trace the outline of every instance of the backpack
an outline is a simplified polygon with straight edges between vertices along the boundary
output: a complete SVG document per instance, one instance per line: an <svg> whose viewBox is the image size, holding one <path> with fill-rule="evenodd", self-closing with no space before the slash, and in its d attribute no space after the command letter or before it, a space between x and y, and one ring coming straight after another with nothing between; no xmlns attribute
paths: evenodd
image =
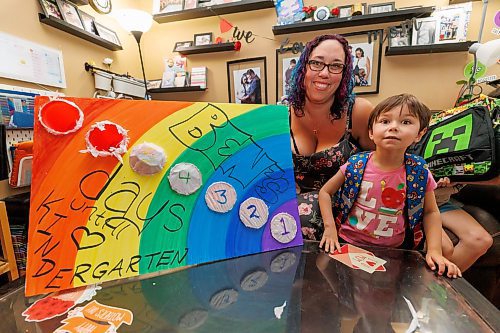
<svg viewBox="0 0 500 333"><path fill-rule="evenodd" d="M423 209L426 185L427 185L428 173L425 162L421 157L407 153L405 154L406 184L406 195L405 210L408 222L408 226L403 247L411 249L418 249L422 242L424 236L422 231ZM346 222L352 207L358 196L364 172L369 156L370 152L363 152L352 155L349 159L345 172L345 182L337 194L334 206L335 213L337 216L336 221L341 224Z"/></svg>
<svg viewBox="0 0 500 333"><path fill-rule="evenodd" d="M462 106L438 113L432 116L429 128L420 141L409 148L408 152L421 156L427 161L430 170L435 178L448 177L453 181L475 181L492 179L499 174L500 138L500 126L498 126L500 118L500 100L483 96L477 100Z"/></svg>

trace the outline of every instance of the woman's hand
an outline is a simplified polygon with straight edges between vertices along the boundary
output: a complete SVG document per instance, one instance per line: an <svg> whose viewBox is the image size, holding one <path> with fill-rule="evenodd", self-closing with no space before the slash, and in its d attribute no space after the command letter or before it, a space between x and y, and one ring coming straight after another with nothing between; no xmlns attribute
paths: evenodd
<svg viewBox="0 0 500 333"><path fill-rule="evenodd" d="M438 180L436 184L437 184L437 188L448 187L450 187L454 185L454 183L452 183L448 177L443 177Z"/></svg>
<svg viewBox="0 0 500 333"><path fill-rule="evenodd" d="M427 264L433 272L437 267L438 269L437 273L441 276L447 269L447 277L452 278L462 277L460 269L453 263L444 257L440 253L432 251L428 251L426 255L426 260Z"/></svg>
<svg viewBox="0 0 500 333"><path fill-rule="evenodd" d="M325 223L325 229L321 240L319 246L322 249L324 244L324 251L327 253L333 253L336 249L340 252L341 252L341 248L340 244L338 240L338 236L335 224L331 223L334 225L328 226Z"/></svg>

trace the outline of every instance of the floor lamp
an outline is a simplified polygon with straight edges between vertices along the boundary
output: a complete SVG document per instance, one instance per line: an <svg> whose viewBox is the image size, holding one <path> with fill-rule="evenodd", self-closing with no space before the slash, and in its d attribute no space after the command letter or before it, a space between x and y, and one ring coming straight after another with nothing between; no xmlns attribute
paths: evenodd
<svg viewBox="0 0 500 333"><path fill-rule="evenodd" d="M141 65L145 89L145 99L148 99L148 93L147 82L144 67L143 59L140 42L142 35L150 29L152 25L153 20L151 15L144 11L133 9L124 9L115 11L114 15L122 27L133 35L136 41L138 46Z"/></svg>

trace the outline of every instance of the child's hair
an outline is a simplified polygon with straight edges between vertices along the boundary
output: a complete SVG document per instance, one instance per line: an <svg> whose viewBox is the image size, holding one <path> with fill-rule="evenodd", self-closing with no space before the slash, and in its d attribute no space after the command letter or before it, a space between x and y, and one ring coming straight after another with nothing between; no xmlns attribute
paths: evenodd
<svg viewBox="0 0 500 333"><path fill-rule="evenodd" d="M416 97L410 94L405 93L403 94L397 95L387 98L378 104L374 109L370 115L368 122L368 129L372 131L374 122L384 113L389 111L394 108L401 107L401 112L405 105L406 105L410 114L414 116L419 120L420 126L419 132L427 128L431 117L431 112L427 106L419 101Z"/></svg>

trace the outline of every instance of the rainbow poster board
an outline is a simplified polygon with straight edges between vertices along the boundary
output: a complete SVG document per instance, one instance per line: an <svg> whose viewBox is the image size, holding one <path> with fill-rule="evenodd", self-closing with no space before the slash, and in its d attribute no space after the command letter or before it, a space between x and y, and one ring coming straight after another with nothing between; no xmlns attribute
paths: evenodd
<svg viewBox="0 0 500 333"><path fill-rule="evenodd" d="M33 174L32 181L26 292L28 296L190 265L208 262L294 246L302 244L290 147L288 113L285 107L269 105L221 104L178 102L80 99L75 98L55 99L41 97L36 100Z"/></svg>

